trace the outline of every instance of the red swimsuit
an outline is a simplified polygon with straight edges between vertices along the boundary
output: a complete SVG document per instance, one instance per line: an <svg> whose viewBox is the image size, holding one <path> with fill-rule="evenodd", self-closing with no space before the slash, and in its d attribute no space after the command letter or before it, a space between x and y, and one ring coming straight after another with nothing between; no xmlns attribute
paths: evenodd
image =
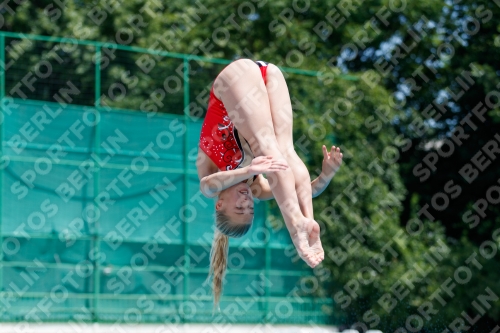
<svg viewBox="0 0 500 333"><path fill-rule="evenodd" d="M212 85L209 99L207 112L202 126L199 146L216 165L221 171L232 170L250 163L253 158L248 142L239 134L228 115L225 107L222 102L215 96ZM261 61L257 61L261 71L265 83L266 81L266 73L268 63Z"/></svg>

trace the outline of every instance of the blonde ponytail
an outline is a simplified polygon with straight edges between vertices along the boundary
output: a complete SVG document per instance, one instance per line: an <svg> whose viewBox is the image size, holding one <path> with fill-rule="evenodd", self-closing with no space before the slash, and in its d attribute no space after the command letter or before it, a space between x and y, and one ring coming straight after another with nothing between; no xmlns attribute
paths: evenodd
<svg viewBox="0 0 500 333"><path fill-rule="evenodd" d="M213 276L212 286L214 297L214 309L212 310L218 309L219 305L220 297L222 293L222 287L227 265L228 250L229 244L229 238L217 229L215 231L214 238L210 254L210 268L209 277Z"/></svg>
<svg viewBox="0 0 500 333"><path fill-rule="evenodd" d="M222 292L223 282L226 273L229 244L229 237L241 237L248 232L253 222L253 218L247 223L232 223L228 216L221 211L216 211L216 225L212 247L210 253L210 267L208 279L213 278L212 287L214 298L214 302L213 315L219 307L219 303Z"/></svg>

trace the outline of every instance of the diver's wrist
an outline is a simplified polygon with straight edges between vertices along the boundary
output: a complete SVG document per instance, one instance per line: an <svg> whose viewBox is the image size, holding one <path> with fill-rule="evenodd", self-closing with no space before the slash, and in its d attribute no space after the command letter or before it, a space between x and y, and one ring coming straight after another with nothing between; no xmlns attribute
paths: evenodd
<svg viewBox="0 0 500 333"><path fill-rule="evenodd" d="M244 170L245 176L249 176L248 177L257 175L259 173L252 170L251 165L248 165L242 168Z"/></svg>

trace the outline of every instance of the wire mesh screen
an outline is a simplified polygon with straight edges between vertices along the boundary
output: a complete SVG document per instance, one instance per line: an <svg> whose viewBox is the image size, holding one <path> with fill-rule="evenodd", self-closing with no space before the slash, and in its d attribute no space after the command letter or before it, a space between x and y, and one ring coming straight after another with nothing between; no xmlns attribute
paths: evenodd
<svg viewBox="0 0 500 333"><path fill-rule="evenodd" d="M0 170L2 255L0 263L0 321L69 321L136 322L210 322L218 318L233 322L314 323L331 323L330 300L302 292L305 279L313 273L291 254L293 248L286 229L272 223L266 203L256 203L254 225L248 235L230 242L228 271L220 313L212 314L211 290L207 281L210 248L213 235L214 202L201 195L195 164L199 134L212 80L227 62L204 61L186 56L171 57L164 53L146 52L104 44L2 33L0 37L0 56L3 63L0 91L3 120L1 124L2 166Z"/></svg>

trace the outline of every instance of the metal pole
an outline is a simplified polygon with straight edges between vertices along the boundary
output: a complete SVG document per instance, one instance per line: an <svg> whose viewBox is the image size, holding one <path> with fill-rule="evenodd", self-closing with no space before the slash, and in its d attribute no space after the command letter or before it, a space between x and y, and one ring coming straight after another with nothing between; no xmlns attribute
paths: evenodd
<svg viewBox="0 0 500 333"><path fill-rule="evenodd" d="M271 256L270 239L273 231L266 222L269 216L269 203L263 202L265 206L265 220L264 218L265 227L268 231L269 238L267 239L265 245L265 274L267 281L270 281ZM264 307L265 311L263 321L265 323L267 323L267 314L269 310L270 287L269 283L266 283L265 288L265 300Z"/></svg>
<svg viewBox="0 0 500 333"><path fill-rule="evenodd" d="M99 109L100 103L101 81L101 69L100 65L101 59L101 47L96 45L95 70L95 101L94 103L95 107L96 125L94 129L94 153L99 156L100 152L99 149L100 139L100 113ZM100 267L97 259L94 263L94 288L93 311L92 310L93 318L93 322L98 321L98 311L100 287ZM96 211L100 208L97 207L97 200L95 200L99 193L100 171L99 163L95 163L94 175L94 203ZM99 220L96 220L94 224L94 250L97 255L100 251Z"/></svg>
<svg viewBox="0 0 500 333"><path fill-rule="evenodd" d="M62 43L71 42L71 44L88 45L99 47L106 45L111 46L116 49L133 52L149 54L181 59L185 59L188 55L159 50L153 50L146 48L136 47L119 44L113 44L105 42L101 42L60 37L18 33L3 31L2 35L7 37L18 38L25 38L33 40ZM291 73L317 77L321 77L321 72L314 70L306 70L295 68L283 67L279 66L281 70L287 73ZM229 64L232 60L216 58L210 58L193 55L189 55L190 60L197 60L219 64ZM353 75L338 73L334 76L341 79L353 81L359 81L358 77Z"/></svg>
<svg viewBox="0 0 500 333"><path fill-rule="evenodd" d="M189 92L190 88L189 81L189 60L186 56L183 61L184 91L184 123L186 130L184 137L184 185L184 203L186 206L189 202L189 196L188 189L189 191L188 181L189 183L188 170L189 162L188 155L189 151L188 147L189 139ZM184 266L184 271L183 300L188 301L189 285L189 273L190 261L188 249L189 249L188 238L188 223L183 223L183 230L184 254L185 257ZM183 323L186 319L182 317L181 319Z"/></svg>
<svg viewBox="0 0 500 333"><path fill-rule="evenodd" d="M0 62L1 66L0 73L0 111L3 115L3 100L5 96L5 37L2 33L0 36ZM4 196L0 194L0 244L3 244L2 228L3 218L3 202ZM4 120L0 124L0 152L1 150L0 156L3 157L3 145L4 133L3 126ZM3 252L0 256L0 291L3 291ZM0 168L0 193L3 193L3 179L4 175L3 168Z"/></svg>

